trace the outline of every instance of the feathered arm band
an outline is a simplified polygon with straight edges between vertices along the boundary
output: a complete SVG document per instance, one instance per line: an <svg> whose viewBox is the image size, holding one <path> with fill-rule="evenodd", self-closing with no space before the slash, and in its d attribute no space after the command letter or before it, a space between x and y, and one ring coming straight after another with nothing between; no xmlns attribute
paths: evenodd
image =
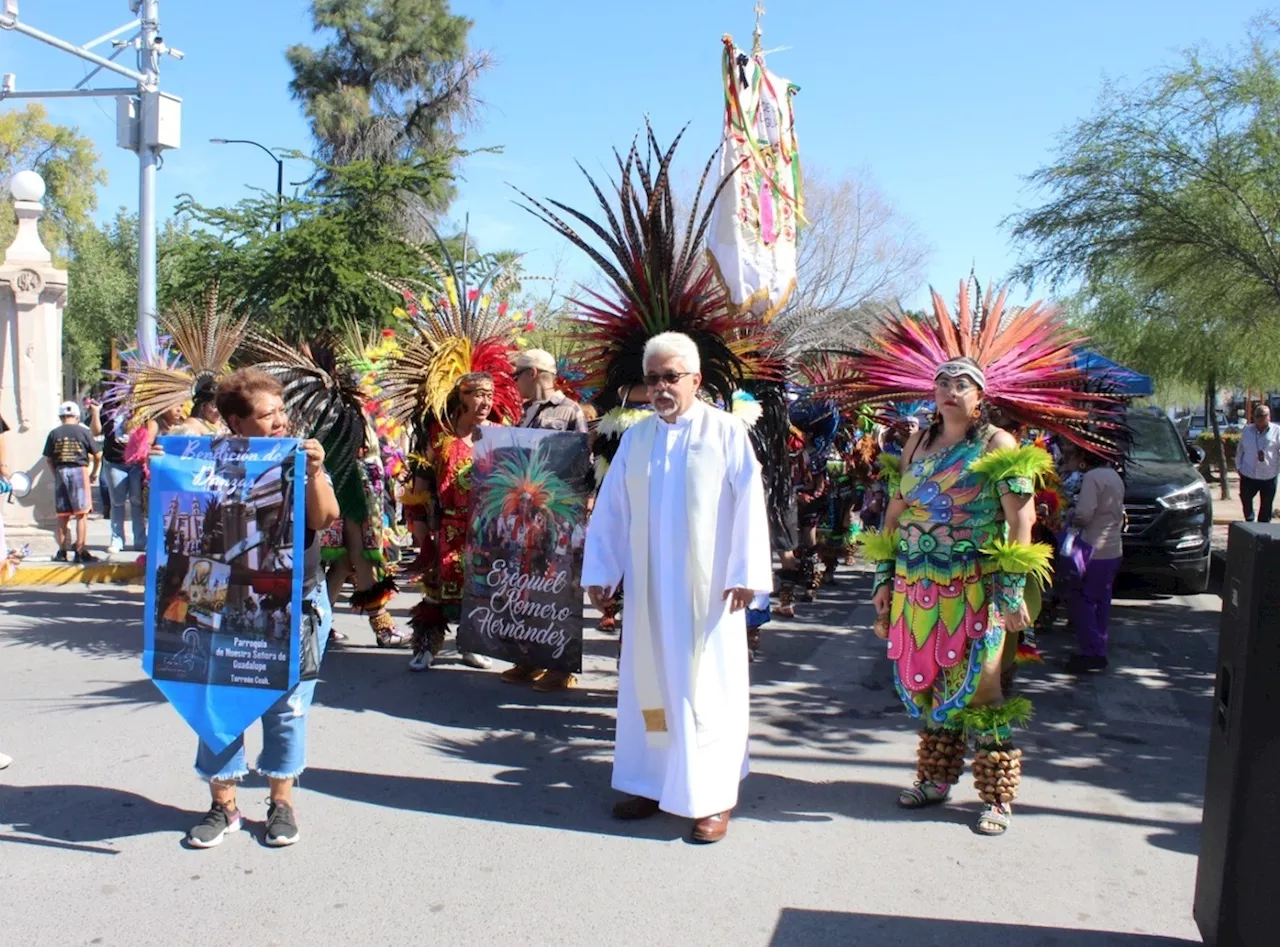
<svg viewBox="0 0 1280 947"><path fill-rule="evenodd" d="M1023 543L1011 540L996 539L981 550L986 559L985 571L994 571L1030 576L1043 584L1048 582L1051 577L1051 565L1054 555L1054 548L1046 543Z"/></svg>
<svg viewBox="0 0 1280 947"><path fill-rule="evenodd" d="M996 540L981 550L986 559L984 572L994 573L996 606L1003 613L1015 611L1024 603L1026 584L1029 577L1043 587L1047 586L1051 578L1051 564L1054 554L1053 547L1045 543L1024 543L1008 540Z"/></svg>
<svg viewBox="0 0 1280 947"><path fill-rule="evenodd" d="M1033 493L1035 486L1045 481L1054 470L1053 459L1044 449L1033 445L994 449L970 464L970 471L998 488L1001 495L1012 493L1029 496Z"/></svg>
<svg viewBox="0 0 1280 947"><path fill-rule="evenodd" d="M857 540L862 544L864 557L877 565L873 583L873 596L882 586L892 582L896 565L899 533L896 529L891 532L875 531L864 532Z"/></svg>
<svg viewBox="0 0 1280 947"><path fill-rule="evenodd" d="M881 531L870 530L866 531L858 538L863 550L863 556L866 560L875 562L896 560L898 549L899 533L896 529L888 533Z"/></svg>

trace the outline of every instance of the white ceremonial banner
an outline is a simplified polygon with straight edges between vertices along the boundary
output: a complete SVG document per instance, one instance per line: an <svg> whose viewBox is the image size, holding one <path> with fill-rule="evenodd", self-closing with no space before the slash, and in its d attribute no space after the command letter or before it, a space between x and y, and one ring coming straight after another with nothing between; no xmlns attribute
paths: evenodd
<svg viewBox="0 0 1280 947"><path fill-rule="evenodd" d="M725 36L722 75L725 85L725 119L721 163L721 180L732 171L734 178L721 194L714 209L707 239L708 253L716 276L739 312L751 311L768 321L784 308L796 285L796 243L798 222L803 222L802 180L792 101L798 87L766 69L762 55L752 57L734 47L732 37Z"/></svg>

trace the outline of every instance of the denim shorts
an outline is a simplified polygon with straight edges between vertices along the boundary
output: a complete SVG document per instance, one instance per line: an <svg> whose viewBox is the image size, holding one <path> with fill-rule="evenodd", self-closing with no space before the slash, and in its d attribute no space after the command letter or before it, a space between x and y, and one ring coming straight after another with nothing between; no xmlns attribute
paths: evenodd
<svg viewBox="0 0 1280 947"><path fill-rule="evenodd" d="M305 768L306 722L317 682L315 677L300 681L262 715L263 747L255 768L259 773L270 778L284 779L298 776ZM220 753L216 753L203 742L199 741L195 765L197 773L204 779L225 782L237 781L249 773L244 746L244 738L243 733ZM332 623L332 613L325 589L322 585L307 599L303 622L314 621L315 643L319 656L323 656Z"/></svg>

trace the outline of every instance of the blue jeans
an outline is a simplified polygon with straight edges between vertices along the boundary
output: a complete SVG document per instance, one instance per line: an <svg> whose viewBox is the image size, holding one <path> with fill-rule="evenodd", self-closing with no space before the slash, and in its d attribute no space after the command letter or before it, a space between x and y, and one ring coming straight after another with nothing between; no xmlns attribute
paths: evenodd
<svg viewBox="0 0 1280 947"><path fill-rule="evenodd" d="M135 548L145 549L147 528L146 512L143 508L143 468L138 465L126 465L104 462L102 466L102 479L108 492L110 504L110 523L111 539L125 545L124 526L126 501L129 504Z"/></svg>
<svg viewBox="0 0 1280 947"><path fill-rule="evenodd" d="M306 716L312 701L317 681L313 679L301 681L267 710L260 719L263 730L263 748L255 769L268 778L286 779L298 776L305 768ZM215 753L204 741L199 741L195 765L197 771L204 779L222 782L235 782L248 774L243 733L220 753ZM316 632L321 658L326 647L332 622L332 615L325 588L322 584L310 600L318 619Z"/></svg>

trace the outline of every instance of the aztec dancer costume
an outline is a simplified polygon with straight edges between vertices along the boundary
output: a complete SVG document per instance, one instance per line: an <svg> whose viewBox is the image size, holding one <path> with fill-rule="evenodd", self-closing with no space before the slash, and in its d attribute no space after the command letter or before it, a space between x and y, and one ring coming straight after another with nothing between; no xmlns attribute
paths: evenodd
<svg viewBox="0 0 1280 947"><path fill-rule="evenodd" d="M482 379L493 391L491 418L507 424L520 419L523 403L513 375L512 360L518 349L504 298L515 278L508 265L472 261L464 233L461 259L455 259L437 233L434 246L419 253L427 270L426 279L377 278L402 297L413 335L387 359L378 377L386 416L414 430L414 494L404 496L406 514L427 527L417 568L424 574L424 598L412 612L415 658L412 669L427 667L442 648L449 622L459 621L464 577L464 553L470 514L470 479L473 449L469 438L459 437L454 425L461 409L464 381Z"/></svg>
<svg viewBox="0 0 1280 947"><path fill-rule="evenodd" d="M923 722L916 785L901 795L900 804L911 808L943 802L960 775L969 738L977 740L973 779L985 804L978 828L989 835L1006 831L1020 781L1022 751L1013 741L1011 728L1030 716L1030 702L1021 697L1001 701L989 675L998 675L1007 650L1003 617L1022 608L1027 584L1047 579L1053 547L1009 540L1002 501L1009 494L1031 504L1036 481L1053 469L1050 457L1036 445L988 450L995 432L982 409L963 440L930 453L928 431L904 458L894 498L901 510L896 530L864 539L865 554L877 564L875 588L892 583L892 603L887 618L888 656L894 663L895 684L909 714ZM1057 311L1036 304L1015 312L1006 312L1004 291L993 302L990 290L974 314L967 285L962 283L958 314L953 318L939 295L933 292L933 319L888 316L867 349L853 356L856 375L842 386L850 403L929 398L941 378L964 378L979 387L983 405L1001 409L1007 417L1110 453L1107 416L1115 401L1085 391L1085 376L1075 366L1072 347L1080 338L1057 319ZM984 707L973 705L979 689L998 696ZM940 415L930 430L940 430Z"/></svg>

